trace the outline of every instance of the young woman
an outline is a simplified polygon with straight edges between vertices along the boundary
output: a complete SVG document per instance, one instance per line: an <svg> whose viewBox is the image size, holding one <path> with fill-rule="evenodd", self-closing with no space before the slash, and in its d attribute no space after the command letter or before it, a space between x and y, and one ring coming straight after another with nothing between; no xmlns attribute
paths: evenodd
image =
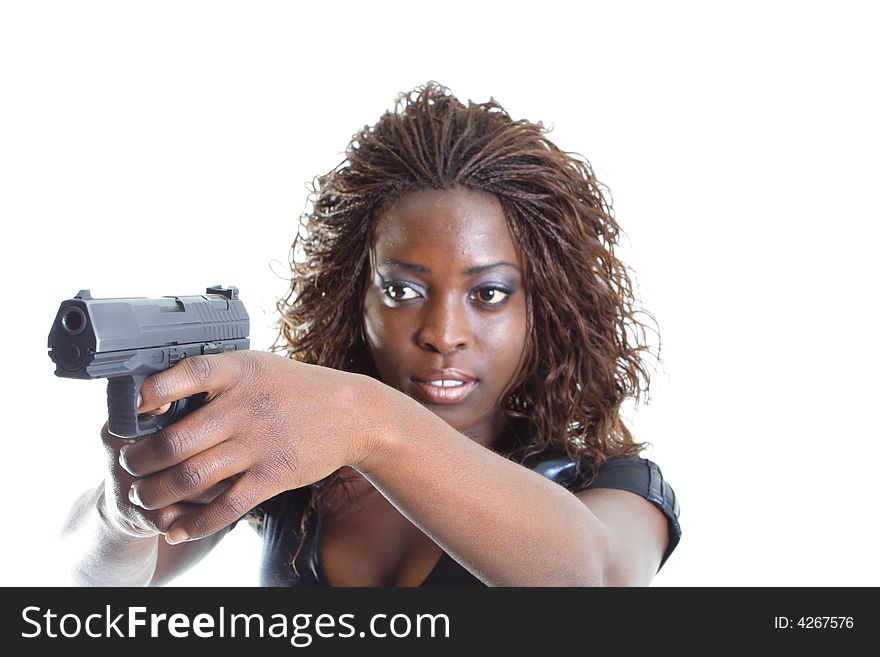
<svg viewBox="0 0 880 657"><path fill-rule="evenodd" d="M206 391L209 403L157 434L128 446L103 429L110 471L104 485L80 497L65 528L77 583L158 584L169 580L203 556L245 515L265 539L260 581L266 585L402 586L453 585L548 586L647 585L679 541L678 506L671 488L620 420L620 404L647 391L649 379L644 355L649 352L627 269L613 254L619 231L610 205L587 162L552 145L541 125L511 118L497 102L462 104L443 86L430 83L400 97L395 109L355 135L340 166L318 179L292 248L290 291L280 303L280 335L271 352L247 351L191 358L146 380L139 411L158 411L175 399Z"/></svg>

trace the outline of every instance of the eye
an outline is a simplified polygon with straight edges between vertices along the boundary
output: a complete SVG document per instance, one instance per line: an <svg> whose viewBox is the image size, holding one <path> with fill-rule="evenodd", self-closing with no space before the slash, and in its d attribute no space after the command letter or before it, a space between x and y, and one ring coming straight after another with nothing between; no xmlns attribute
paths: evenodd
<svg viewBox="0 0 880 657"><path fill-rule="evenodd" d="M422 295L408 285L401 283L392 282L383 285L382 289L387 297L395 301L405 301L418 298Z"/></svg>
<svg viewBox="0 0 880 657"><path fill-rule="evenodd" d="M495 287L485 287L477 290L474 296L479 302L489 305L498 305L505 302L510 295L510 291Z"/></svg>

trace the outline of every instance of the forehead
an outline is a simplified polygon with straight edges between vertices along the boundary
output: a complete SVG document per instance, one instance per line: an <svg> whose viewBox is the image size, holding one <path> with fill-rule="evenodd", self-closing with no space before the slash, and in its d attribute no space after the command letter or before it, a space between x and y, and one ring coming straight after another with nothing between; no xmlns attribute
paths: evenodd
<svg viewBox="0 0 880 657"><path fill-rule="evenodd" d="M374 247L378 258L392 257L404 251L424 259L451 259L473 263L494 260L520 261L520 255L509 229L501 204L493 194L461 188L451 190L425 190L406 194L383 211L378 218L375 231Z"/></svg>

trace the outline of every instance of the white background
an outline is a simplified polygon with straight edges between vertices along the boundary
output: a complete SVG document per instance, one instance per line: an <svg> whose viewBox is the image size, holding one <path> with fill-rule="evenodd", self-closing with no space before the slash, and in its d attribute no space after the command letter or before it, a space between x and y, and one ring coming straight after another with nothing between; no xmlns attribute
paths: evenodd
<svg viewBox="0 0 880 657"><path fill-rule="evenodd" d="M654 586L880 585L877 551L876 455L878 164L877 21L861 3L662 3L484 2L445 0L441 3L9 2L0 9L0 207L2 226L2 503L5 511L0 584L37 586L60 583L57 534L75 496L102 479L98 431L106 415L105 382L57 379L46 351L46 338L59 304L83 287L102 297L200 293L207 284L236 284L251 314L253 348L267 348L274 338L274 301L284 293L287 254L309 180L337 165L351 135L391 106L396 94L433 78L464 100L498 99L513 116L546 123L559 147L584 154L613 193L617 216L627 235L622 254L636 272L644 305L659 318L665 367L655 374L652 404L628 411L634 428L681 497L684 538ZM259 543L244 524L177 585L256 585Z"/></svg>

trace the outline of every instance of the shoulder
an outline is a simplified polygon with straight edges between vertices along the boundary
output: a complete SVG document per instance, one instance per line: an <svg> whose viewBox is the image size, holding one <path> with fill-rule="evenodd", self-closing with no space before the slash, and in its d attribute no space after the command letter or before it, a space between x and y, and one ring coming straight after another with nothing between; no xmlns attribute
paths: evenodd
<svg viewBox="0 0 880 657"><path fill-rule="evenodd" d="M575 489L577 496L591 507L595 506L599 497L595 492L605 490L624 491L635 495L646 512L650 510L644 503L645 501L662 514L666 531L666 546L657 569L663 566L680 541L682 530L679 522L680 510L679 501L671 485L663 476L660 467L649 459L637 457L622 457L608 460L592 479L584 479ZM632 498L618 495L621 506L633 507L634 503Z"/></svg>
<svg viewBox="0 0 880 657"><path fill-rule="evenodd" d="M619 524L622 533L631 534L634 526L647 528L648 533L655 533L653 528L663 530L665 546L657 569L664 564L679 543L682 533L679 521L680 511L679 501L671 485L663 476L660 467L649 459L638 457L621 457L609 459L598 471L581 471L577 462L563 454L544 455L523 464L570 490L596 514L607 525ZM618 523L617 518L624 518L624 523Z"/></svg>
<svg viewBox="0 0 880 657"><path fill-rule="evenodd" d="M600 488L615 488L637 493L659 508L677 525L680 512L679 501L670 483L665 479L659 466L649 459L638 457L623 457L610 459L597 471L592 479L585 477L574 483L574 491L579 492L585 490Z"/></svg>

